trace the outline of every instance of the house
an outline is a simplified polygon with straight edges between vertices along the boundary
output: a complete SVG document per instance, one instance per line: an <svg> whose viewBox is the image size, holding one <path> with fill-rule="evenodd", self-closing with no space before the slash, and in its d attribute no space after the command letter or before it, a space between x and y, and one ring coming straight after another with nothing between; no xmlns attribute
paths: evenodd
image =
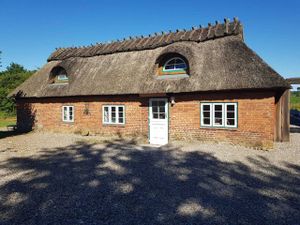
<svg viewBox="0 0 300 225"><path fill-rule="evenodd" d="M272 148L274 141L289 141L289 121L288 98L290 85L245 44L242 23L237 19L231 22L226 18L223 23L209 24L206 28L194 27L190 30L178 30L174 32L163 32L145 37L132 37L120 41L83 47L59 48L49 56L48 62L31 77L18 87L11 95L15 98L17 106L17 127L21 130L41 129L45 130L73 132L82 130L103 135L143 136L152 144L165 144L174 140L198 140L224 142L264 148Z"/></svg>

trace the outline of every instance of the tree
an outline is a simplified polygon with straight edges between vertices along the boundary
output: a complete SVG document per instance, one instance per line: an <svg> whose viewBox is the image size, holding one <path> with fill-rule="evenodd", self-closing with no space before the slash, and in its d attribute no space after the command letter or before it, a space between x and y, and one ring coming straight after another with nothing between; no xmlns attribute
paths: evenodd
<svg viewBox="0 0 300 225"><path fill-rule="evenodd" d="M8 98L7 99L7 95L28 78L36 71L30 71L25 69L23 66L16 63L11 63L6 69L5 71L0 72L0 112L1 114L10 115L14 115L15 113L15 104L13 100Z"/></svg>

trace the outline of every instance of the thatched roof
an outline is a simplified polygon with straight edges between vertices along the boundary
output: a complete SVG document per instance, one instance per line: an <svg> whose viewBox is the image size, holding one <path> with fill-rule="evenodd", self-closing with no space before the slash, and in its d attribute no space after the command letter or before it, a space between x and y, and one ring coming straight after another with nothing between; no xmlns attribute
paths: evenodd
<svg viewBox="0 0 300 225"><path fill-rule="evenodd" d="M50 97L96 95L146 94L155 93L172 93L225 90L248 89L266 89L289 88L289 84L244 43L242 26L237 19L230 23L227 19L224 24L218 24L204 28L194 28L188 31L180 31L148 37L133 38L108 44L99 44L95 46L74 48L59 48L48 59L48 63L16 89L12 94L18 97ZM163 55L169 53L178 53L185 57L189 64L189 77L178 79L156 79L157 60ZM49 83L49 75L54 66L62 66L67 71L69 78L69 84L59 85Z"/></svg>
<svg viewBox="0 0 300 225"><path fill-rule="evenodd" d="M290 84L300 84L300 77L295 77L291 78L287 78L286 81Z"/></svg>

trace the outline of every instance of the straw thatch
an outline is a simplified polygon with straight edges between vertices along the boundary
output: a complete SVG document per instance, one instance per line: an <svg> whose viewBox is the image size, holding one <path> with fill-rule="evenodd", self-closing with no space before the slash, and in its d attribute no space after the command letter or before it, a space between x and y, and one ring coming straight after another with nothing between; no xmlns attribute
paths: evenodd
<svg viewBox="0 0 300 225"><path fill-rule="evenodd" d="M289 78L285 80L290 84L300 84L300 77L292 77L294 78Z"/></svg>
<svg viewBox="0 0 300 225"><path fill-rule="evenodd" d="M189 31L181 31L148 38L141 38L128 40L102 45L87 47L58 49L50 56L47 63L29 79L17 88L12 94L18 97L49 97L95 95L143 94L156 93L171 93L226 90L247 89L266 89L289 88L289 84L244 43L243 38L242 25L236 20L231 23L218 24L205 28L193 29ZM157 64L161 56L170 53L179 53L187 59L189 66L189 77L178 79L157 79ZM49 77L51 70L56 66L61 66L67 71L69 78L69 84L65 85L49 84Z"/></svg>

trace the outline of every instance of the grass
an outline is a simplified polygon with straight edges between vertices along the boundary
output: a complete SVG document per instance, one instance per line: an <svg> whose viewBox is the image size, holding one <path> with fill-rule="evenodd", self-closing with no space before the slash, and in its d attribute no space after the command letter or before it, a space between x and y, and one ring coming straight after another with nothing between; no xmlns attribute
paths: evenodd
<svg viewBox="0 0 300 225"><path fill-rule="evenodd" d="M16 118L14 117L0 117L0 127L5 127L11 125L16 125Z"/></svg>
<svg viewBox="0 0 300 225"><path fill-rule="evenodd" d="M290 108L292 109L296 109L300 111L300 92L291 92L290 103Z"/></svg>

